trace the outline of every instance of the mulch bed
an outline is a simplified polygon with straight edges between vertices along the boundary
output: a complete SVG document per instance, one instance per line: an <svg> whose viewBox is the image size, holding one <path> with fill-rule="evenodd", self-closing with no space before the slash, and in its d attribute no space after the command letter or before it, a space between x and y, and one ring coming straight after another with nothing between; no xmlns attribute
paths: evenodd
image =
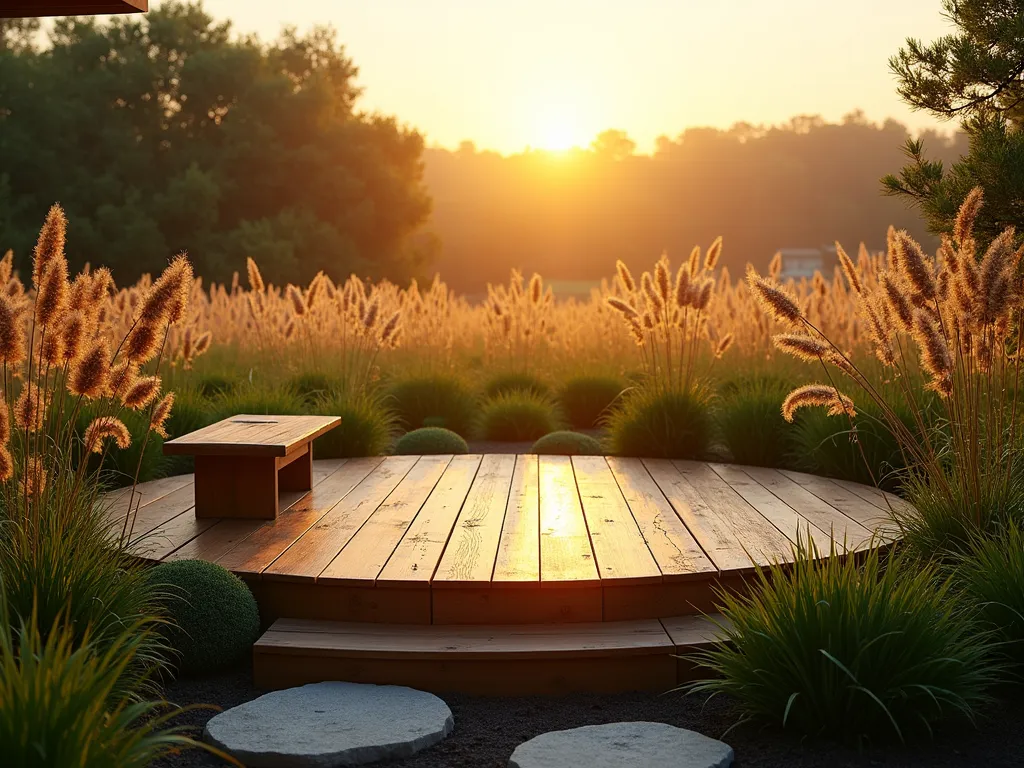
<svg viewBox="0 0 1024 768"><path fill-rule="evenodd" d="M451 695L442 696L454 714L456 729L447 740L410 758L386 764L395 768L504 768L516 745L544 732L586 725L625 721L656 721L691 729L719 739L737 719L735 712L726 700L671 694L575 695L556 698L492 698ZM966 725L944 728L933 742L920 743L911 748L889 745L861 750L827 743L802 742L771 729L746 726L734 730L723 739L735 749L737 768L866 768L878 766L908 768L944 768L956 766L1017 767L1024 764L1024 697L1002 700L985 712L977 727ZM246 670L223 676L174 682L165 692L168 699L179 704L204 703L226 708L235 706L261 694L252 685L250 672ZM190 751L159 761L160 768L192 768L224 766L223 762L200 751ZM201 710L188 713L181 720L199 730L215 712Z"/></svg>

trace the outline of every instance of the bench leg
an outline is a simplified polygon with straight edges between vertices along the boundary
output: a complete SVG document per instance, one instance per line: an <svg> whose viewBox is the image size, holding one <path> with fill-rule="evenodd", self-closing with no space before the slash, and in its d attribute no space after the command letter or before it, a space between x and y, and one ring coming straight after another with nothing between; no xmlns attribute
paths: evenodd
<svg viewBox="0 0 1024 768"><path fill-rule="evenodd" d="M219 517L230 518L275 519L278 512L278 459L270 457L195 456L195 517L200 518Z"/></svg>
<svg viewBox="0 0 1024 768"><path fill-rule="evenodd" d="M278 459L279 465L278 482L280 491L306 491L312 489L312 445L306 444L297 456ZM281 466L281 461L288 461L288 463Z"/></svg>

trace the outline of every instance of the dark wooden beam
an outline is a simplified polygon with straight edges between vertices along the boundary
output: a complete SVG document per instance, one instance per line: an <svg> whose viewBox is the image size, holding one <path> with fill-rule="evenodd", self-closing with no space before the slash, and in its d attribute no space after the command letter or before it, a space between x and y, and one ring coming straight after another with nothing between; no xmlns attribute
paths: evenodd
<svg viewBox="0 0 1024 768"><path fill-rule="evenodd" d="M0 18L12 18L111 14L139 13L148 11L149 0L0 0Z"/></svg>

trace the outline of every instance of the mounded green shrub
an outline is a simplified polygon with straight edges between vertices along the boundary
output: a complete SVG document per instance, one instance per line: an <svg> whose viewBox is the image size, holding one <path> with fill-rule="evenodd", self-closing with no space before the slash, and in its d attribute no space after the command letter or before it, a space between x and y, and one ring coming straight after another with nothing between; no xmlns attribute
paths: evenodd
<svg viewBox="0 0 1024 768"><path fill-rule="evenodd" d="M792 387L780 380L769 378L750 378L728 383L719 390L723 393L717 404L716 419L719 434L734 461L741 464L770 467L785 467L793 465L796 448L795 427L784 419L781 412L781 404Z"/></svg>
<svg viewBox="0 0 1024 768"><path fill-rule="evenodd" d="M326 374L318 372L305 372L291 378L287 385L288 390L296 395L306 406L314 406L320 401L329 398L342 388L339 380Z"/></svg>
<svg viewBox="0 0 1024 768"><path fill-rule="evenodd" d="M627 387L619 380L611 377L592 376L574 377L566 382L559 394L559 402L569 424L575 429L591 429L599 426Z"/></svg>
<svg viewBox="0 0 1024 768"><path fill-rule="evenodd" d="M742 719L760 721L798 734L857 742L906 738L931 733L934 724L953 716L970 718L987 699L986 691L1001 678L1002 668L992 654L992 638L953 596L951 579L941 577L935 565L911 564L898 557L883 566L876 548L861 561L833 556L822 561L812 545L800 548L793 567L774 566L759 573L754 589L746 596L727 593L720 595L724 642L694 658L712 673L712 679L692 685L690 690L728 694L737 701Z"/></svg>
<svg viewBox="0 0 1024 768"><path fill-rule="evenodd" d="M958 558L957 573L967 598L979 608L983 622L995 632L1000 642L999 651L1011 658L1018 667L1024 663L1024 536L1018 523L1011 520L1002 531L990 536L977 536L964 554Z"/></svg>
<svg viewBox="0 0 1024 768"><path fill-rule="evenodd" d="M542 437L535 442L531 449L531 453L542 455L603 455L601 443L591 436L571 431L556 431Z"/></svg>
<svg viewBox="0 0 1024 768"><path fill-rule="evenodd" d="M341 424L315 440L313 444L314 459L355 457L380 455L386 452L390 446L395 428L395 416L379 398L369 394L350 395L336 393L318 402L311 410L317 414L341 417Z"/></svg>
<svg viewBox="0 0 1024 768"><path fill-rule="evenodd" d="M650 388L633 389L610 414L607 424L611 453L621 456L682 459L694 459L704 456L710 447L712 438L712 420L707 399L703 393L673 392L659 392Z"/></svg>
<svg viewBox="0 0 1024 768"><path fill-rule="evenodd" d="M489 379L484 388L484 394L488 400L499 395L519 391L528 391L539 396L547 396L550 392L549 386L539 378L529 373L503 373Z"/></svg>
<svg viewBox="0 0 1024 768"><path fill-rule="evenodd" d="M165 631L169 645L177 652L178 669L184 674L202 674L224 669L244 659L258 637L260 628L259 612L255 599L243 581L220 566L202 560L182 560L158 564L149 572L152 583L164 593L169 624Z"/></svg>
<svg viewBox="0 0 1024 768"><path fill-rule="evenodd" d="M471 437L478 418L478 398L456 378L436 375L409 379L395 383L388 391L397 418L406 429L414 430L424 426L444 427L466 438Z"/></svg>
<svg viewBox="0 0 1024 768"><path fill-rule="evenodd" d="M439 427L425 427L406 433L395 442L394 453L398 455L427 455L450 454L465 454L469 452L468 446L465 440L455 432Z"/></svg>
<svg viewBox="0 0 1024 768"><path fill-rule="evenodd" d="M556 405L548 398L526 391L513 391L488 399L483 405L480 418L482 439L491 441L510 442L533 441L558 428L561 423L561 416Z"/></svg>

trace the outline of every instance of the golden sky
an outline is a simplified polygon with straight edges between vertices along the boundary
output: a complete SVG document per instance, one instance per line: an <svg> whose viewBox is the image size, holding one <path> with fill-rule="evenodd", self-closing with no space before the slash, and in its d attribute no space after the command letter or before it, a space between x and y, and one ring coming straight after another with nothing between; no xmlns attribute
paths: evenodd
<svg viewBox="0 0 1024 768"><path fill-rule="evenodd" d="M553 149L587 145L599 131L613 127L627 131L643 152L650 152L658 135L674 136L690 126L728 127L736 122L781 123L798 114L820 114L832 121L859 107L875 122L892 116L916 129L941 125L927 114L911 112L899 99L886 62L908 35L930 40L950 30L938 0L528 0L227 0L205 0L206 9L218 18L231 18L238 30L273 37L284 23L303 29L318 23L331 23L360 70L359 83L366 89L361 107L393 114L424 133L429 144L451 147L468 138L480 148L512 153L529 146Z"/></svg>

